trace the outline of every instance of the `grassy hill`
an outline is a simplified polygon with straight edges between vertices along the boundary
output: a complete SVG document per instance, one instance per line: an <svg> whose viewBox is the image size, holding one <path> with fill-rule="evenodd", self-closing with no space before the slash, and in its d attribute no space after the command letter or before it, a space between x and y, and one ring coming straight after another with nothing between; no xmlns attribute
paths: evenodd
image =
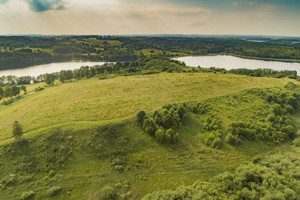
<svg viewBox="0 0 300 200"><path fill-rule="evenodd" d="M260 120L257 116L261 113L263 118L270 108L270 104L262 99L257 92L248 89L255 88L267 93L280 92L291 92L284 87L291 79L256 78L247 76L227 75L204 73L161 73L156 75L123 76L113 77L103 80L94 78L70 82L49 87L20 99L9 105L0 107L0 125L1 129L0 138L0 199L99 199L102 194L100 189L106 186L113 187L118 191L119 199L140 199L146 194L156 190L169 189L174 189L181 185L189 185L198 180L207 181L213 176L226 171L233 172L240 164L251 160L255 157L263 157L278 151L290 151L290 142L279 143L245 140L239 145L234 146L224 143L218 148L213 148L204 143L210 131L204 129L204 122L212 115L221 120L221 128L224 133L228 130L230 123L239 120ZM158 143L140 127L136 124L135 117L138 110L144 110L149 114L161 109L163 105L175 103L184 104L186 108L186 116L181 126L175 129L179 134L179 140L177 144L164 145ZM12 125L16 119L23 125L25 133L23 137L27 140L16 141L12 136ZM193 113L193 106L198 103L210 104L209 112L203 114Z"/></svg>
<svg viewBox="0 0 300 200"><path fill-rule="evenodd" d="M24 127L24 132L29 132L39 128L43 128L57 124L76 122L90 122L126 118L134 116L139 110L152 111L159 108L165 104L182 102L205 99L220 96L250 88L264 88L277 86L285 84L291 80L286 79L256 78L244 76L227 75L204 73L176 73L172 74L168 73L162 73L154 75L127 76L123 76L102 80L95 78L71 82L60 85L60 84L45 89L28 96L10 105L1 107L0 112L0 123L1 131L0 136L1 142L12 137L11 128L13 121L18 120ZM29 91L33 89L34 85L30 85Z"/></svg>

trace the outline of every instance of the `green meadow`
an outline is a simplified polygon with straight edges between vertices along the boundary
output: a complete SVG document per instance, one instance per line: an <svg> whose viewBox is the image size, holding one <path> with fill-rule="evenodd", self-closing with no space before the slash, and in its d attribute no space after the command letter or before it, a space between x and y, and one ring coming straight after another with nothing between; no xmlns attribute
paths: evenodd
<svg viewBox="0 0 300 200"><path fill-rule="evenodd" d="M11 125L14 120L19 121L24 127L25 134L30 132L36 129L65 123L78 122L88 122L103 121L115 119L122 119L130 117L134 117L139 110L152 111L161 107L166 104L205 99L224 95L250 88L263 88L283 85L290 81L289 79L256 78L244 76L213 74L209 73L163 73L154 75L122 76L101 80L94 78L71 82L62 84L58 83L51 87L47 87L43 90L30 95L10 105L1 107L0 114L0 122L1 130L0 139L3 141L12 137L11 130ZM29 93L34 88L43 84L27 86Z"/></svg>
<svg viewBox="0 0 300 200"><path fill-rule="evenodd" d="M299 91L296 80L208 73L160 73L151 75L111 76L106 79L96 77L63 83L57 82L52 86L23 97L8 105L0 107L0 199L104 199L103 194L113 188L115 195L105 199L140 199L151 192L161 190L174 190L182 185L191 185L196 181L209 181L212 177L224 172L234 172L237 167L246 162L250 162L254 159L263 158L278 152L287 152L291 150L291 138L279 142L245 139L235 145L225 142L225 137L230 129L230 123L240 121L258 123L268 116L272 104L265 100L265 96L285 93L291 95ZM157 110L161 112L163 106L169 104L183 105L185 110L185 115L179 126L174 128L178 135L178 142L174 144L162 144L157 142L154 137L146 133L143 127L137 124L135 115L142 109L150 116ZM217 128L221 132L220 145L216 148L207 143L207 139L213 132L204 125L208 118L213 118L220 122ZM16 120L22 125L24 132L23 140L16 140L12 134L12 124ZM208 105L205 112L198 112L194 105ZM294 82L297 89L285 87L290 82ZM28 86L28 93L42 84ZM299 121L299 115L292 114L290 119Z"/></svg>

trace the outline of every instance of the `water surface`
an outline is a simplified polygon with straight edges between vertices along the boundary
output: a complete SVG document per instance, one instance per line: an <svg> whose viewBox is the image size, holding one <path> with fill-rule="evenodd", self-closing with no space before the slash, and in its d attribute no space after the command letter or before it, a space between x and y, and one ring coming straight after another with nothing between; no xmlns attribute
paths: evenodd
<svg viewBox="0 0 300 200"><path fill-rule="evenodd" d="M275 61L268 61L252 59L248 59L231 56L225 55L218 55L216 56L195 56L183 57L175 58L174 60L184 61L185 62L187 66L198 67L198 66L206 68L213 67L224 68L228 70L232 69L243 68L252 69L263 68L267 68L277 70L296 70L298 75L300 75L300 63L285 62Z"/></svg>
<svg viewBox="0 0 300 200"><path fill-rule="evenodd" d="M4 76L13 75L18 77L23 76L37 76L42 74L49 73L58 72L62 70L72 70L80 68L82 66L87 66L102 65L106 62L81 62L75 61L77 62L68 62L54 63L31 66L26 68L21 69L5 70L0 71L0 76Z"/></svg>

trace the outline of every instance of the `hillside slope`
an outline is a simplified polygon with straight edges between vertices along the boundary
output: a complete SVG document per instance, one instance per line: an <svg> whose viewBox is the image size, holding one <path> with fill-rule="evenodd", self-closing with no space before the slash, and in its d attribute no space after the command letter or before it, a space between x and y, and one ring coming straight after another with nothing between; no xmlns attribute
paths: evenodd
<svg viewBox="0 0 300 200"><path fill-rule="evenodd" d="M60 85L59 84L28 96L10 105L0 107L0 143L12 137L11 130L12 123L17 120L22 124L25 132L29 132L39 128L44 128L55 124L86 121L99 121L115 119L120 119L135 115L140 110L151 111L160 107L165 104L205 99L239 91L250 88L265 88L283 85L290 81L289 79L256 78L244 76L214 74L208 73L175 73L173 74L165 73L143 76L115 77L111 79L101 80L94 78L67 83Z"/></svg>
<svg viewBox="0 0 300 200"><path fill-rule="evenodd" d="M189 185L197 181L207 181L213 176L226 171L233 172L240 164L251 160L255 157L263 157L278 151L290 151L290 140L286 139L278 143L258 140L244 140L238 145L231 145L224 142L230 123L239 120L260 120L268 115L271 105L262 94L292 93L299 92L284 87L290 80L286 79L256 78L243 76L212 74L196 74L186 73L176 74L162 73L157 75L122 77L100 80L95 78L56 85L23 98L9 105L0 107L1 144L0 149L0 199L86 199L97 200L104 193L103 189L114 189L117 194L116 199L139 199L148 193L158 190L169 189L175 189L181 185ZM164 113L163 105L177 103L185 107L186 114L179 127L174 128L179 135L178 144L160 144L152 136L145 133L143 127L137 125L135 117L138 110L145 110L149 116L156 110ZM221 121L220 129L225 136L221 138L222 143L218 148L214 148L205 142L211 131L205 128L205 122L212 116ZM11 127L14 120L18 120L23 126L25 131L24 140L19 141L12 138ZM208 110L204 113L193 112L194 106L199 104L209 104ZM262 114L257 116L253 113Z"/></svg>

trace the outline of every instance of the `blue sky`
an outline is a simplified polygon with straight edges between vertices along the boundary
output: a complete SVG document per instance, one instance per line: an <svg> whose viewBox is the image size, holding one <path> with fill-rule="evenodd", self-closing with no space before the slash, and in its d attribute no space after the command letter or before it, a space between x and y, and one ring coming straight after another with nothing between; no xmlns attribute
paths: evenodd
<svg viewBox="0 0 300 200"><path fill-rule="evenodd" d="M135 34L202 34L225 35L267 35L290 36L300 36L300 0L0 0L0 35L11 34L96 34L105 35L110 34L114 35Z"/></svg>

